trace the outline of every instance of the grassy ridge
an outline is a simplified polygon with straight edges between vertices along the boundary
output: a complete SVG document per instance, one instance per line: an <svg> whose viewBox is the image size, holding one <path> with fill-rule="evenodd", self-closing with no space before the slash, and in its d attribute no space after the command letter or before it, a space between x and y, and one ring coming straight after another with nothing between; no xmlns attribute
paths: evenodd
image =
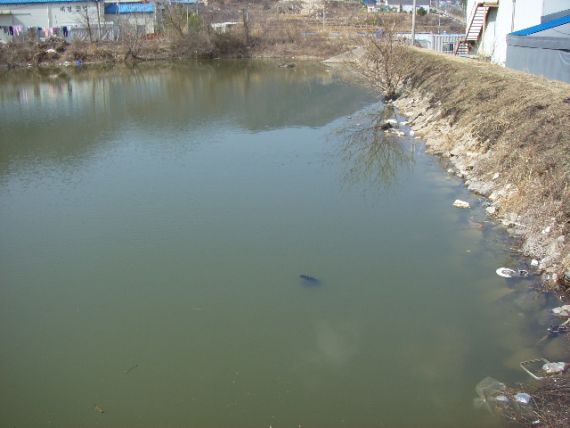
<svg viewBox="0 0 570 428"><path fill-rule="evenodd" d="M515 212L522 225L518 231L523 239L522 249L529 255L544 260L544 268L556 272L562 277L570 268L568 234L570 230L570 85L510 70L491 64L440 55L415 49L409 51L402 60L411 64L406 86L410 94L418 94L424 102L424 109L437 112L432 129L427 129L433 134L436 129L439 140L438 151L449 156L460 155L463 150L475 153L474 160L468 167L470 179L491 180L497 196L496 203L500 217Z"/></svg>

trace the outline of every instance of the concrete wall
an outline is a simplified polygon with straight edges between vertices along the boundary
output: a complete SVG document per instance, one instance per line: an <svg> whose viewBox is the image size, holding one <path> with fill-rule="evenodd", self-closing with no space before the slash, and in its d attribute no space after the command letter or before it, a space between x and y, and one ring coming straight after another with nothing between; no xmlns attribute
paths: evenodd
<svg viewBox="0 0 570 428"><path fill-rule="evenodd" d="M495 51L496 37L495 32L497 27L496 23L497 19L498 9L494 8L490 9L487 18L487 23L485 28L482 33L479 43L477 54L488 58L492 57Z"/></svg>
<svg viewBox="0 0 570 428"><path fill-rule="evenodd" d="M544 0L543 11L543 15L546 15L570 9L570 0Z"/></svg>

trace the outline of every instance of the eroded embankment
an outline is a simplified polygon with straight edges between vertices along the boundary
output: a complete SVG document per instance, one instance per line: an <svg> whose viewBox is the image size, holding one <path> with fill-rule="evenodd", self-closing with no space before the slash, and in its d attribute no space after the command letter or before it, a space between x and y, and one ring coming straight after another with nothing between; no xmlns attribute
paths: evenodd
<svg viewBox="0 0 570 428"><path fill-rule="evenodd" d="M429 151L449 159L470 189L489 198L492 204L487 210L489 214L498 218L516 235L521 238L521 249L524 254L537 260L546 280L550 285L570 283L570 246L569 242L570 220L570 85L512 71L486 63L448 57L414 49L405 60L412 64L404 95L395 103L403 114L409 117L416 134L426 140Z"/></svg>

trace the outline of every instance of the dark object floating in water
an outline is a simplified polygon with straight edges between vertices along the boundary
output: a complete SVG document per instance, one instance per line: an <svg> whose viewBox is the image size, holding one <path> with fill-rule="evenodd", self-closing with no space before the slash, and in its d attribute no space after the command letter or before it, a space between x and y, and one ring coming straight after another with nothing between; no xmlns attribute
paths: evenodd
<svg viewBox="0 0 570 428"><path fill-rule="evenodd" d="M566 98L562 101L565 103L570 104L570 97Z"/></svg>
<svg viewBox="0 0 570 428"><path fill-rule="evenodd" d="M570 332L570 325L566 324L567 323L563 323L558 325L554 324L550 326L547 330L550 337L556 337L556 336Z"/></svg>
<svg viewBox="0 0 570 428"><path fill-rule="evenodd" d="M124 374L128 375L129 374L134 370L138 368L139 366L140 365L136 364L132 366L131 367L124 371Z"/></svg>
<svg viewBox="0 0 570 428"><path fill-rule="evenodd" d="M303 282L305 285L310 286L316 286L321 284L321 281L317 278L309 275L301 274L300 273L299 277Z"/></svg>

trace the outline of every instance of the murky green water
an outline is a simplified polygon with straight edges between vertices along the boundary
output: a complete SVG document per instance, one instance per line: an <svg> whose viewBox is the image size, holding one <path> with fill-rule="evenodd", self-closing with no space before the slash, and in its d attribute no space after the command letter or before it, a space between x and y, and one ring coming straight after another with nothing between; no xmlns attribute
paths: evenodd
<svg viewBox="0 0 570 428"><path fill-rule="evenodd" d="M524 379L517 366L521 358L559 353L558 342L535 343L548 320L540 310L541 298L523 292L529 283L509 284L494 274L497 267L514 263L501 234L486 223L479 202L408 138L378 147L365 134L352 132L366 125L375 100L362 89L343 82L321 67L308 65L285 71L271 64L221 62L118 72L85 71L68 76L10 76L0 82L0 425L10 427L373 427L473 427L494 426L484 412L472 409L473 386L487 374L503 380ZM450 206L456 197L472 201L476 208L464 212ZM299 274L316 275L322 284L310 288L300 281Z"/></svg>

